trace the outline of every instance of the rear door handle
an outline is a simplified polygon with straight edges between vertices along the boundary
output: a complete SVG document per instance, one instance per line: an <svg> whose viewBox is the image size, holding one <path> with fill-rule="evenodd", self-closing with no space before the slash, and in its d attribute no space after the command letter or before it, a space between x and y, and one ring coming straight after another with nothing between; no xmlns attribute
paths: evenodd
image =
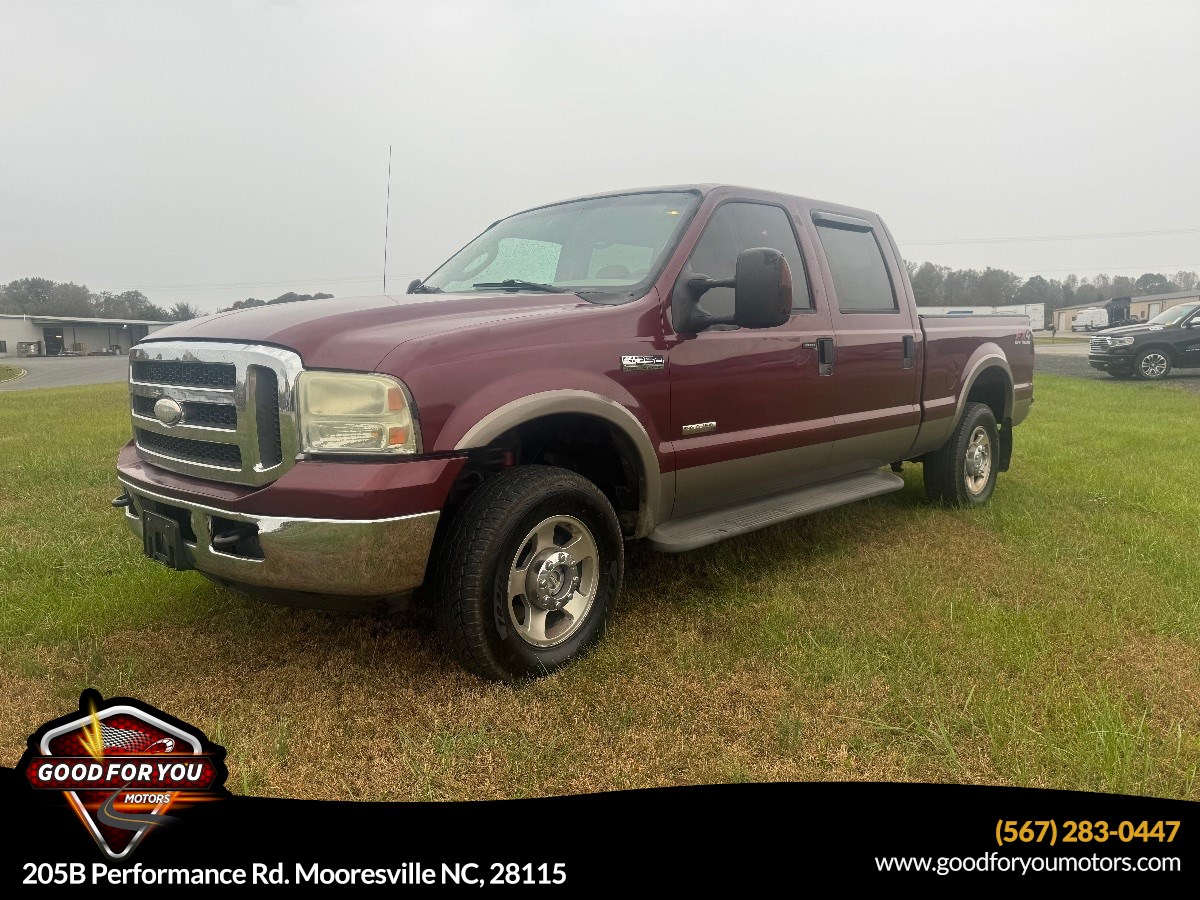
<svg viewBox="0 0 1200 900"><path fill-rule="evenodd" d="M915 342L915 337L912 335L904 335L902 339L903 351L903 369L912 369L915 364L916 347Z"/></svg>
<svg viewBox="0 0 1200 900"><path fill-rule="evenodd" d="M817 339L818 361L818 367L819 375L824 376L832 375L835 361L835 344L833 338L827 337Z"/></svg>

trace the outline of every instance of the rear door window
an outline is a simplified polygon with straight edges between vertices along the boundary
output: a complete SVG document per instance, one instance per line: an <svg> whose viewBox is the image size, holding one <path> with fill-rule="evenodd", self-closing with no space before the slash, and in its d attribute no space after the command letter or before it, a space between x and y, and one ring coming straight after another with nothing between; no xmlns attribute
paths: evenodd
<svg viewBox="0 0 1200 900"><path fill-rule="evenodd" d="M839 307L843 313L889 313L898 311L897 300L882 252L874 232L869 226L863 227L817 220L816 226L831 273Z"/></svg>

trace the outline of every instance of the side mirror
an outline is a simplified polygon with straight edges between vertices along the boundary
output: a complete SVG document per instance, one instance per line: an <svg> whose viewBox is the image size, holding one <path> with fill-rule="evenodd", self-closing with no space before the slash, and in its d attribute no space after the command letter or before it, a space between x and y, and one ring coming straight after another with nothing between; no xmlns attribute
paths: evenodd
<svg viewBox="0 0 1200 900"><path fill-rule="evenodd" d="M778 251L771 248L750 248L740 252L736 260L735 277L731 279L715 279L702 275L695 276L677 286L673 301L673 316L678 333L697 333L716 325L733 325L749 328L770 328L785 324L790 319L793 294L790 268L785 257ZM734 288L734 316L722 317L712 315L700 305L704 293L715 288Z"/></svg>
<svg viewBox="0 0 1200 900"><path fill-rule="evenodd" d="M785 324L790 319L793 296L791 271L786 259L779 251L769 248L751 248L742 251L737 258L735 281L735 304L734 325L750 328L771 328Z"/></svg>

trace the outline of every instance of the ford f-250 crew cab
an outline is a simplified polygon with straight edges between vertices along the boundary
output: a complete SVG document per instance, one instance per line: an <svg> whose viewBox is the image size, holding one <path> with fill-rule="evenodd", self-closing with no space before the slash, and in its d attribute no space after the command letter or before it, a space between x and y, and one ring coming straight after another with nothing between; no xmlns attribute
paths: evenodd
<svg viewBox="0 0 1200 900"><path fill-rule="evenodd" d="M863 210L757 190L705 185L606 194L535 208L495 223L406 294L274 305L195 319L155 333L129 353L133 440L118 455L119 507L147 555L177 569L193 568L217 583L270 600L333 606L395 605L418 589L436 605L440 632L463 665L485 677L503 679L549 672L577 656L605 632L623 581L623 541L642 538L662 551L689 551L775 523L901 488L900 463L921 460L928 499L962 507L985 503L1011 457L1013 428L1027 416L1032 400L1033 346L1024 316L920 317L897 245L879 217Z"/></svg>

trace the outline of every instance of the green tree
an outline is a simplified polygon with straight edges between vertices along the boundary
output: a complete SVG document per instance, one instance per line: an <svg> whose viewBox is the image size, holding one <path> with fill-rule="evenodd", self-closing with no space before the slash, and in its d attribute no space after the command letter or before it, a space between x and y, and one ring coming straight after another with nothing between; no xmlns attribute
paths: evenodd
<svg viewBox="0 0 1200 900"><path fill-rule="evenodd" d="M1135 284L1137 295L1149 295L1173 292L1179 288L1165 276L1160 273L1145 273L1138 278Z"/></svg>
<svg viewBox="0 0 1200 900"><path fill-rule="evenodd" d="M1136 284L1134 280L1127 276L1118 276L1113 279L1112 286L1113 291L1112 297L1132 297L1136 292Z"/></svg>
<svg viewBox="0 0 1200 900"><path fill-rule="evenodd" d="M1017 292L1014 298L1014 303L1029 304L1043 304L1045 314L1049 322L1054 309L1061 305L1062 297L1062 290L1061 283L1048 281L1043 277L1038 275L1027 279Z"/></svg>
<svg viewBox="0 0 1200 900"><path fill-rule="evenodd" d="M1098 288L1086 278L1080 281L1074 292L1074 305L1099 305L1102 301L1102 297Z"/></svg>
<svg viewBox="0 0 1200 900"><path fill-rule="evenodd" d="M1021 279L1014 273L1000 269L988 267L979 277L976 289L976 305L995 306L1011 304L1021 284Z"/></svg>
<svg viewBox="0 0 1200 900"><path fill-rule="evenodd" d="M930 262L926 262L910 270L910 278L916 300L917 306L939 306L945 303L945 282L946 274L950 271L948 267L938 266Z"/></svg>
<svg viewBox="0 0 1200 900"><path fill-rule="evenodd" d="M171 321L186 321L200 317L202 314L197 308L186 302L182 301L177 301L168 311L168 316Z"/></svg>
<svg viewBox="0 0 1200 900"><path fill-rule="evenodd" d="M43 278L23 278L9 283L0 288L0 311L21 314L90 317L95 315L90 291L85 286L72 283L59 283Z"/></svg>
<svg viewBox="0 0 1200 900"><path fill-rule="evenodd" d="M976 305L977 288L981 273L975 270L952 270L947 272L944 281L944 305L961 306Z"/></svg>
<svg viewBox="0 0 1200 900"><path fill-rule="evenodd" d="M1194 271L1179 271L1172 276L1172 281L1177 285L1179 290L1190 291L1196 288L1200 280L1200 276Z"/></svg>
<svg viewBox="0 0 1200 900"><path fill-rule="evenodd" d="M140 291L132 290L117 294L102 292L95 296L93 301L94 315L107 318L154 319L165 321L167 316L166 310L152 303Z"/></svg>
<svg viewBox="0 0 1200 900"><path fill-rule="evenodd" d="M228 309L235 310L253 308L266 305L267 301L260 300L256 298L247 298L246 300L234 302L232 306Z"/></svg>

